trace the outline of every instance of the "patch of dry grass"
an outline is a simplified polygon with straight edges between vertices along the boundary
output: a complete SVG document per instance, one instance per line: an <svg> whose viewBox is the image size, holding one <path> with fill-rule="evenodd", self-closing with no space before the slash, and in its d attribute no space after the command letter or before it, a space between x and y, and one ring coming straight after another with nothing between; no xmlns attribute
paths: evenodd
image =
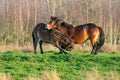
<svg viewBox="0 0 120 80"><path fill-rule="evenodd" d="M115 72L111 72L113 71L109 72L110 73L106 74L106 78L105 76L106 80L120 80L120 75L119 75Z"/></svg>
<svg viewBox="0 0 120 80"><path fill-rule="evenodd" d="M101 51L106 52L120 52L120 45L116 45L108 44L104 44L102 48L101 47Z"/></svg>
<svg viewBox="0 0 120 80"><path fill-rule="evenodd" d="M111 71L111 72L104 74L106 75L102 75L98 72L97 68L92 68L92 70L88 72L87 73L86 78L85 76L85 80L120 80L120 75L115 72Z"/></svg>
<svg viewBox="0 0 120 80"><path fill-rule="evenodd" d="M57 72L55 71L57 70L54 70L50 71L43 71L43 73L38 77L29 77L24 80L60 80L60 78Z"/></svg>
<svg viewBox="0 0 120 80"><path fill-rule="evenodd" d="M58 73L57 74L56 70L52 70L54 71L44 71L41 76L41 80L60 80Z"/></svg>
<svg viewBox="0 0 120 80"><path fill-rule="evenodd" d="M29 43L25 45L15 45L17 44L4 45L0 46L0 52L11 51L15 51L28 52L33 52L33 46L31 42L31 44ZM43 43L43 50L46 51L53 50L57 49L57 48L50 44ZM39 47L39 43L37 46L37 51L40 51Z"/></svg>
<svg viewBox="0 0 120 80"><path fill-rule="evenodd" d="M97 68L93 68L90 72L87 72L87 74L85 78L85 80L104 80L102 76L98 71Z"/></svg>
<svg viewBox="0 0 120 80"><path fill-rule="evenodd" d="M88 71L85 76L85 80L120 80L120 75L119 75L115 72L111 71L111 72L104 74L106 75L102 75L98 72L97 68L92 68L91 71ZM59 74L58 74L56 70L51 70L53 71L43 71L41 75L36 77L37 76L32 77L34 76L30 76L26 78L23 79L26 80L60 80ZM0 80L14 80L10 74L0 74Z"/></svg>
<svg viewBox="0 0 120 80"><path fill-rule="evenodd" d="M33 47L32 43L28 43L24 45L21 45L12 44L8 45L1 45L0 48L0 52L10 51L14 51L12 50L16 51L29 52L33 52ZM108 44L104 44L99 51L102 52L100 51L105 52L120 52L120 45L114 45ZM75 44L74 47L73 51L91 51L92 50L92 46L90 45L86 46L88 45L84 45L84 43L82 44ZM53 50L57 50L57 48L50 44L44 43L43 44L43 50L46 51ZM39 43L37 46L37 51L40 51L39 47Z"/></svg>
<svg viewBox="0 0 120 80"><path fill-rule="evenodd" d="M13 80L12 76L9 74L0 74L0 80Z"/></svg>
<svg viewBox="0 0 120 80"><path fill-rule="evenodd" d="M57 70L53 70L51 71L43 71L43 72L40 76L36 77L30 76L24 79L25 80L60 80L60 78L57 72L55 71ZM0 74L0 80L14 80L10 74Z"/></svg>

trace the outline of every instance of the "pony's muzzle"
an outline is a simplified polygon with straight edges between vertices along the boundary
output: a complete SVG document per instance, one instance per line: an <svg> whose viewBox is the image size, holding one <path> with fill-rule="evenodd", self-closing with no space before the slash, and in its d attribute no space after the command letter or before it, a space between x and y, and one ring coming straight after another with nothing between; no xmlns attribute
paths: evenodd
<svg viewBox="0 0 120 80"><path fill-rule="evenodd" d="M47 24L47 29L51 29L49 24Z"/></svg>
<svg viewBox="0 0 120 80"><path fill-rule="evenodd" d="M74 50L73 49L73 44L69 45L66 47L67 52L68 51Z"/></svg>
<svg viewBox="0 0 120 80"><path fill-rule="evenodd" d="M67 47L66 50L69 51L73 50L73 46L69 46L71 47Z"/></svg>
<svg viewBox="0 0 120 80"><path fill-rule="evenodd" d="M67 51L71 51L73 49L73 45L69 45L71 44L67 45L63 44L62 43L61 48L67 50Z"/></svg>

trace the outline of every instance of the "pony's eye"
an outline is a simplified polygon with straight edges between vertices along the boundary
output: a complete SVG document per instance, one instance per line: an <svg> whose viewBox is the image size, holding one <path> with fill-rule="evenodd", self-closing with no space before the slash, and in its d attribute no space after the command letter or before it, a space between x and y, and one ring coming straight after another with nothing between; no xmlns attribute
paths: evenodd
<svg viewBox="0 0 120 80"><path fill-rule="evenodd" d="M63 41L66 42L66 39Z"/></svg>

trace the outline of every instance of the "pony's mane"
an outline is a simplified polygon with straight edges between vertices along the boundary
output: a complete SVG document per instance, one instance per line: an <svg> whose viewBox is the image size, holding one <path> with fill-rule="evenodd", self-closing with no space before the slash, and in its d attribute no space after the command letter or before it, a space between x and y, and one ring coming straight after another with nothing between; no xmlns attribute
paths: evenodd
<svg viewBox="0 0 120 80"><path fill-rule="evenodd" d="M88 23L79 25L75 26L77 27L83 27L88 26L91 27L89 26L93 27L91 26L96 26L96 24L92 23Z"/></svg>
<svg viewBox="0 0 120 80"><path fill-rule="evenodd" d="M66 27L66 28L70 28L74 26L73 25L63 21L60 25Z"/></svg>

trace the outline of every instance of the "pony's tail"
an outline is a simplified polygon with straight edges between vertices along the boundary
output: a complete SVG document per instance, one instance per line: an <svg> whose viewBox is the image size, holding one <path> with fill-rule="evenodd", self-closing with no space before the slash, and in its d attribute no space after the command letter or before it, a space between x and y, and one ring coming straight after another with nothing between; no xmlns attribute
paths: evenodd
<svg viewBox="0 0 120 80"><path fill-rule="evenodd" d="M99 28L100 33L98 42L99 46L100 49L103 45L105 40L105 37L103 29L100 27Z"/></svg>
<svg viewBox="0 0 120 80"><path fill-rule="evenodd" d="M36 44L35 39L34 30L33 28L32 35L33 43L34 51L34 55L36 52Z"/></svg>
<svg viewBox="0 0 120 80"><path fill-rule="evenodd" d="M34 45L35 40L34 31L33 29L32 33L33 45Z"/></svg>
<svg viewBox="0 0 120 80"><path fill-rule="evenodd" d="M33 28L32 34L32 38L34 38L34 30Z"/></svg>

